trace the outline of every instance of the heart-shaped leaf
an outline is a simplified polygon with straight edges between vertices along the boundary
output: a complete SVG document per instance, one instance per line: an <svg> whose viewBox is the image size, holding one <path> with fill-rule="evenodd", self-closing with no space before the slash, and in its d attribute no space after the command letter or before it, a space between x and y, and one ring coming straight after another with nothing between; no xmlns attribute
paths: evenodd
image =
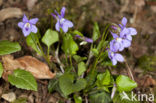
<svg viewBox="0 0 156 103"><path fill-rule="evenodd" d="M129 77L123 75L119 75L121 76L118 76L116 80L117 89L119 92L126 91L124 92L128 91L126 92L131 91L133 91L131 90L137 87L137 83L129 78Z"/></svg>
<svg viewBox="0 0 156 103"><path fill-rule="evenodd" d="M98 74L97 76L97 80L96 83L98 87L104 86L105 85L107 86L113 83L110 82L112 82L112 78L110 73L109 70L106 70L106 72L102 74Z"/></svg>
<svg viewBox="0 0 156 103"><path fill-rule="evenodd" d="M86 82L84 79L80 79L75 82L77 83L74 83L74 76L70 74L66 74L62 75L59 79L59 86L62 92L65 96L69 96L68 95L73 93L76 92L80 91L85 88L87 83Z"/></svg>
<svg viewBox="0 0 156 103"><path fill-rule="evenodd" d="M18 42L12 42L5 40L1 41L0 42L0 55L4 55L13 53L21 50L21 47Z"/></svg>
<svg viewBox="0 0 156 103"><path fill-rule="evenodd" d="M66 34L66 36L64 36L63 41L62 49L66 54L70 54L71 55L76 54L76 51L79 49L77 44L76 43L73 39L71 35L70 34Z"/></svg>
<svg viewBox="0 0 156 103"><path fill-rule="evenodd" d="M0 63L0 79L3 73L3 66L1 62Z"/></svg>
<svg viewBox="0 0 156 103"><path fill-rule="evenodd" d="M27 71L19 69L15 69L17 70L14 70L13 74L12 74L8 76L8 80L10 83L18 88L29 90L32 90L37 91L37 83L35 79L31 73Z"/></svg>
<svg viewBox="0 0 156 103"><path fill-rule="evenodd" d="M84 62L80 62L78 65L78 76L82 75L86 70L86 64Z"/></svg>
<svg viewBox="0 0 156 103"><path fill-rule="evenodd" d="M58 41L59 39L58 32L54 31L50 29L48 29L42 39L42 41L46 46L47 44L48 48L54 43Z"/></svg>
<svg viewBox="0 0 156 103"><path fill-rule="evenodd" d="M39 41L39 37L38 34L36 34L32 32L31 31L30 35L27 36L26 41L27 45L31 47L33 49L40 55L42 55L41 50L40 50L38 45Z"/></svg>

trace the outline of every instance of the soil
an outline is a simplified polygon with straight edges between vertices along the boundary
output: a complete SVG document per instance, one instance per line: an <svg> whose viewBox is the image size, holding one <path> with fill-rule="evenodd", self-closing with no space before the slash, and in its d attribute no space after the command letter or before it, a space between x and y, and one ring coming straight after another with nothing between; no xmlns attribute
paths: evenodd
<svg viewBox="0 0 156 103"><path fill-rule="evenodd" d="M152 92L156 93L156 62L150 66L155 69L150 70L146 70L145 66L140 65L141 58L144 56L151 57L156 57L156 19L155 21L156 15L156 0L111 0L113 1L107 0L0 0L0 11L9 8L19 8L22 12L22 16L19 10L18 15L12 15L4 20L0 21L0 40L18 41L22 47L22 51L13 54L15 58L20 57L26 55L33 55L39 58L36 54L32 54L31 49L27 46L25 42L25 38L22 33L22 32L18 26L18 22L22 20L23 13L24 14L31 18L35 17L39 18L39 22L37 24L41 34L43 35L46 30L47 29L52 27L54 29L54 25L51 25L52 16L50 15L55 9L59 10L62 6L66 6L67 10L65 16L75 23L74 29L78 29L83 32L86 36L91 37L92 33L93 23L97 21L101 28L100 27L101 33L104 29L104 25L111 22L119 24L123 16L127 17L128 21L128 25L136 28L138 33L137 36L133 37L133 42L131 47L124 51L125 57L129 65L132 70L134 76L139 85L137 90L142 90L146 89L145 93L146 92ZM16 94L16 98L23 97L28 98L28 103L57 103L57 101L61 99L65 101L58 93L48 93L47 85L49 80L37 80L38 84L38 92L29 91L18 89L1 79L0 82L0 96L4 93L13 92ZM127 70L125 66L120 65L116 68L111 68L114 74L127 74ZM84 51L88 49L88 47L84 45L84 49L81 50L80 55ZM0 103L8 103L7 101L1 98ZM4 12L8 14L15 11ZM57 22L53 18L53 23ZM100 68L101 72L103 69L101 66Z"/></svg>

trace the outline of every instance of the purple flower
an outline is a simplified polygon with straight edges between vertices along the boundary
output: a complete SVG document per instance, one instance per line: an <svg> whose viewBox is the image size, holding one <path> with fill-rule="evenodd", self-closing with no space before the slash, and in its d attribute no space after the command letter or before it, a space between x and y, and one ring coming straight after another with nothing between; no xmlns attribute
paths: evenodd
<svg viewBox="0 0 156 103"><path fill-rule="evenodd" d="M61 15L55 10L56 15L52 13L51 15L56 19L57 19L57 23L55 25L56 30L59 31L60 31L60 29L61 27L64 32L65 33L69 30L67 29L73 27L73 23L70 21L64 18L65 14L65 9L67 8L63 7L61 10Z"/></svg>
<svg viewBox="0 0 156 103"><path fill-rule="evenodd" d="M76 37L83 40L84 41L89 43L93 43L93 40L90 38L83 36L77 35L74 37Z"/></svg>
<svg viewBox="0 0 156 103"><path fill-rule="evenodd" d="M124 58L121 54L114 52L113 53L110 49L108 52L108 56L111 60L113 65L116 65L117 63L117 61L122 62L124 62Z"/></svg>
<svg viewBox="0 0 156 103"><path fill-rule="evenodd" d="M137 33L136 29L131 27L127 28L126 29L127 19L128 18L124 17L123 18L121 22L123 24L119 24L119 26L121 29L120 36L123 38L127 39L131 41L132 39L132 37L130 36L134 35L138 34Z"/></svg>
<svg viewBox="0 0 156 103"><path fill-rule="evenodd" d="M23 21L18 23L18 25L22 30L23 33L25 37L29 35L31 32L36 33L37 33L37 27L35 26L36 22L37 24L38 18L34 18L29 20L28 19L24 13L23 20Z"/></svg>
<svg viewBox="0 0 156 103"><path fill-rule="evenodd" d="M111 32L112 35L114 39L110 42L110 47L111 51L115 52L119 51L123 51L125 47L126 48L129 47L131 45L131 41L128 40L123 38L120 36L119 36L115 33Z"/></svg>

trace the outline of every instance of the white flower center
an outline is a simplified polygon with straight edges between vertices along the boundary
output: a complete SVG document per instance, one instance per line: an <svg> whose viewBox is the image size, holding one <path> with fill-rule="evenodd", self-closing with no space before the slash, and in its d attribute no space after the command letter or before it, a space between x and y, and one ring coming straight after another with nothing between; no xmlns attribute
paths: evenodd
<svg viewBox="0 0 156 103"><path fill-rule="evenodd" d="M62 18L60 19L60 23L63 23L65 20L66 19Z"/></svg>
<svg viewBox="0 0 156 103"><path fill-rule="evenodd" d="M24 27L29 28L30 28L30 23L26 23L24 26Z"/></svg>
<svg viewBox="0 0 156 103"><path fill-rule="evenodd" d="M117 42L121 42L122 40L122 38L116 38Z"/></svg>
<svg viewBox="0 0 156 103"><path fill-rule="evenodd" d="M112 51L111 54L112 58L114 55L114 53Z"/></svg>

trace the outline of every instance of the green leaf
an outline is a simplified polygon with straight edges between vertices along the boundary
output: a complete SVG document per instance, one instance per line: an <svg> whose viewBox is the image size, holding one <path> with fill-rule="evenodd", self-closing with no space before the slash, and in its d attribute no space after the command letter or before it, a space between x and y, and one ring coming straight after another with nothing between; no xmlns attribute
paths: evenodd
<svg viewBox="0 0 156 103"><path fill-rule="evenodd" d="M97 76L97 80L96 83L98 87L104 86L105 85L107 86L114 83L110 83L112 82L112 78L110 73L109 70L106 70L106 72L102 74L98 74Z"/></svg>
<svg viewBox="0 0 156 103"><path fill-rule="evenodd" d="M0 55L5 55L13 53L21 50L21 47L18 42L11 42L6 40L2 40L1 42L0 40Z"/></svg>
<svg viewBox="0 0 156 103"><path fill-rule="evenodd" d="M110 95L108 93L104 92L96 92L98 93L90 94L89 99L90 102L88 103L110 103L111 101ZM118 103L120 103L119 101Z"/></svg>
<svg viewBox="0 0 156 103"><path fill-rule="evenodd" d="M38 34L32 33L31 33L27 36L26 41L27 45L31 47L33 49L40 55L42 55L41 51L38 46L37 44L39 43L39 38Z"/></svg>
<svg viewBox="0 0 156 103"><path fill-rule="evenodd" d="M74 30L73 33L74 35L78 35L83 36L83 35L80 31L76 30Z"/></svg>
<svg viewBox="0 0 156 103"><path fill-rule="evenodd" d="M66 54L70 54L71 55L76 54L76 50L77 52L78 50L79 49L77 44L76 43L73 39L71 35L70 34L66 34L63 39L63 42L62 49Z"/></svg>
<svg viewBox="0 0 156 103"><path fill-rule="evenodd" d="M99 27L97 22L94 23L93 32L93 36L92 37L93 41L95 41L99 38L100 34L100 32Z"/></svg>
<svg viewBox="0 0 156 103"><path fill-rule="evenodd" d="M74 99L75 103L82 103L82 97L80 96L74 95Z"/></svg>
<svg viewBox="0 0 156 103"><path fill-rule="evenodd" d="M51 79L48 85L48 90L50 93L54 91L55 90L57 85L58 85L58 80L56 79Z"/></svg>
<svg viewBox="0 0 156 103"><path fill-rule="evenodd" d="M3 73L3 66L1 62L0 63L0 79Z"/></svg>
<svg viewBox="0 0 156 103"><path fill-rule="evenodd" d="M73 57L76 62L78 63L83 61L87 59L87 57L82 57L78 55L74 55Z"/></svg>
<svg viewBox="0 0 156 103"><path fill-rule="evenodd" d="M80 62L78 65L78 76L82 75L86 70L86 64L84 62Z"/></svg>
<svg viewBox="0 0 156 103"><path fill-rule="evenodd" d="M97 57L99 53L99 52L96 48L92 48L91 50L93 54L93 55Z"/></svg>
<svg viewBox="0 0 156 103"><path fill-rule="evenodd" d="M70 94L72 94L72 93L80 91L85 88L87 83L86 82L84 79L75 80L77 81L74 83L74 76L70 74L66 74L62 75L59 79L59 86L64 95L67 96Z"/></svg>
<svg viewBox="0 0 156 103"><path fill-rule="evenodd" d="M138 101L133 100L133 102L131 96L132 98L131 93L130 91L130 93L126 92L124 93L126 94L121 93L117 93L119 92L115 93L115 95L113 99L113 103L141 103ZM127 98L123 99L123 97L126 95ZM137 100L137 97L136 98Z"/></svg>
<svg viewBox="0 0 156 103"><path fill-rule="evenodd" d="M50 29L48 29L42 38L42 42L46 45L48 46L48 48L53 44L59 40L59 37L58 32L54 31Z"/></svg>
<svg viewBox="0 0 156 103"><path fill-rule="evenodd" d="M17 99L13 102L11 103L27 103L27 99L22 97L21 97Z"/></svg>
<svg viewBox="0 0 156 103"><path fill-rule="evenodd" d="M131 91L133 91L131 90L137 87L137 83L129 78L129 77L123 75L119 75L121 76L118 76L116 80L117 89L119 92L126 91L124 92L128 91L126 92Z"/></svg>
<svg viewBox="0 0 156 103"><path fill-rule="evenodd" d="M35 79L31 73L27 71L19 69L15 69L17 70L14 70L13 74L12 74L8 76L8 80L10 83L18 88L29 90L32 90L37 91L37 83Z"/></svg>

